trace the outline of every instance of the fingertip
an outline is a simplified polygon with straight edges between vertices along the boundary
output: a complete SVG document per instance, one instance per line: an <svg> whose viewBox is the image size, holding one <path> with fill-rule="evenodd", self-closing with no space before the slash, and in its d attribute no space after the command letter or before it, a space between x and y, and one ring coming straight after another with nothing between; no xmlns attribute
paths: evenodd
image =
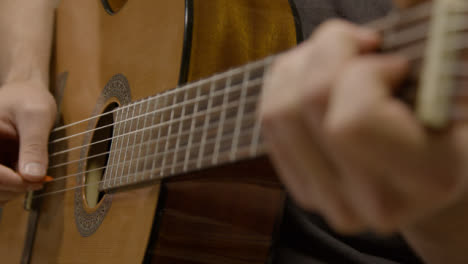
<svg viewBox="0 0 468 264"><path fill-rule="evenodd" d="M21 175L23 176L25 180L32 182L38 182L43 181L46 175L46 170L45 166L39 163L35 162L31 162L24 165L21 170Z"/></svg>

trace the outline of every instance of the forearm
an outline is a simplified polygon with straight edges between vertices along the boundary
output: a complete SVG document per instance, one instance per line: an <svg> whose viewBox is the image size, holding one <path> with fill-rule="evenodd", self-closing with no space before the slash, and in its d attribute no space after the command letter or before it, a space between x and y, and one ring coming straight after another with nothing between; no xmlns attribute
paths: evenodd
<svg viewBox="0 0 468 264"><path fill-rule="evenodd" d="M48 87L49 68L54 14L55 0L0 0L0 85L17 81L34 80Z"/></svg>

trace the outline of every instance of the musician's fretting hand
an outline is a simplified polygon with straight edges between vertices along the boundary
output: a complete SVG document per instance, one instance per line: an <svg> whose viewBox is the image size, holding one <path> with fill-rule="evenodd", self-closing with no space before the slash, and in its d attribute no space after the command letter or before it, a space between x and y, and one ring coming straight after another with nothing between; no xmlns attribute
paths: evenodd
<svg viewBox="0 0 468 264"><path fill-rule="evenodd" d="M436 213L460 202L466 190L466 178L468 174L468 127L464 124L456 124L446 133L435 134L427 131L415 118L408 106L391 96L408 73L408 62L395 55L378 55L372 52L379 45L379 36L373 32L341 21L332 21L321 26L315 35L296 49L281 56L275 61L265 85L261 108L261 114L264 135L273 161L292 196L302 207L321 213L335 229L345 232L355 232L370 228L379 232L392 232L429 220ZM454 220L447 217L447 223L436 223L439 228Z"/></svg>
<svg viewBox="0 0 468 264"><path fill-rule="evenodd" d="M55 120L56 106L53 98L45 86L33 81L25 81L6 84L0 87L0 143L2 147L0 154L0 205L11 199L20 193L30 190L36 190L42 187L42 181L46 173L48 153L47 153L49 132Z"/></svg>

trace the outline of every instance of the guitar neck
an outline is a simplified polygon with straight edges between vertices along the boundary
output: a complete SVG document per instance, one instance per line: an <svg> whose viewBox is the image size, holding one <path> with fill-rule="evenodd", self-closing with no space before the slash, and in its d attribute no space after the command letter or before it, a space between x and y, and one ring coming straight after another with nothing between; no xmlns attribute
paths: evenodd
<svg viewBox="0 0 468 264"><path fill-rule="evenodd" d="M257 115L257 108L265 73L274 58L270 57L263 60L193 83L120 107L114 114L114 134L106 171L100 189L104 191L156 180L225 163L251 158L264 154L264 149L260 133L260 125Z"/></svg>
<svg viewBox="0 0 468 264"><path fill-rule="evenodd" d="M161 94L120 107L114 114L114 134L107 167L100 189L104 191L144 183L230 162L256 157L265 153L260 132L261 128L258 118L257 108L265 73L273 60L273 56L263 60L193 83L165 92ZM404 55L413 62L413 87L417 86L419 76L424 69L426 47L431 26L431 11L434 5L430 2L408 10L397 11L384 18L366 25L381 32L383 41L380 49L384 52L394 52ZM403 96L415 100L414 89Z"/></svg>

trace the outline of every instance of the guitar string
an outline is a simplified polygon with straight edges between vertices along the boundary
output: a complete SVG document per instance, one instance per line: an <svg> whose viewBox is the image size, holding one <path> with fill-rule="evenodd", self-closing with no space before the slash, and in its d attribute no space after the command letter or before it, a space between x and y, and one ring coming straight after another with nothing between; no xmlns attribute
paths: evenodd
<svg viewBox="0 0 468 264"><path fill-rule="evenodd" d="M54 195L78 189L89 186L95 186L107 182L104 180L98 182L86 184L77 185L72 187L65 188L36 195L33 195L33 199L42 198L48 196ZM146 170L141 172L136 173L120 177L123 179L127 179L131 177L134 177L139 174L151 173L155 171L151 170ZM158 180L175 177L178 175L176 174L171 174L167 175L160 176L156 179L152 178L145 180L151 181ZM259 146L258 155L265 153L265 146ZM246 151L250 150L249 146L245 146L238 149L239 152ZM202 158L202 162L211 161L213 157L206 157ZM222 153L220 159L224 160L224 156L228 156L230 153ZM198 160L190 160L189 163L192 164L196 164ZM179 163L172 166L180 167L184 165L183 163ZM123 186L113 187L114 188L120 188L131 185L129 184ZM171 170L172 164L171 167L165 168ZM201 168L208 167L206 166L202 166Z"/></svg>
<svg viewBox="0 0 468 264"><path fill-rule="evenodd" d="M63 150L49 153L49 157L52 158L56 156L66 154L70 152L80 150L86 147L102 143L121 137L140 132L145 129L150 129L155 128L158 126L156 125L140 129L106 139L89 144L85 145L81 145ZM154 115L159 114L164 115L169 110L196 103L208 98L206 94L205 96L200 98L189 100L180 104L167 107L157 110L141 115L129 120L139 119L148 117ZM450 74L454 77L463 77L467 76L467 74L459 70L457 70ZM257 81L261 81L263 77L259 77L250 81L249 82L248 87L257 87ZM180 121L180 118L168 121L167 121L159 125L165 125ZM457 89L457 93L447 95L453 97L459 96L463 90L461 89ZM233 86L235 93L240 90L242 84L237 84L239 85ZM223 92L222 90L217 92L215 96L220 96ZM114 123L116 124L124 123L124 121L119 121ZM102 127L110 127L108 125ZM96 131L100 129L99 128L94 130ZM186 118L191 116L185 116Z"/></svg>
<svg viewBox="0 0 468 264"><path fill-rule="evenodd" d="M90 156L88 158L71 161L64 163L60 164L56 164L48 168L51 169L62 166L63 165L67 165L72 164L76 162L81 162L81 161L93 158L100 156L105 155L109 153L109 152L110 151L99 154ZM124 136L129 134L133 134L136 136L138 132L141 132L142 130L143 129L139 129L141 130L133 131L130 133L122 135L120 136ZM163 124L163 126L166 125L171 125L171 123L167 124ZM96 142L95 144L102 143L101 140L100 142ZM176 120L174 120L175 122L180 121L180 119ZM155 127L151 127L148 129L157 128ZM145 129L144 127L143 131L144 133L144 129ZM83 146L81 147L85 147L87 146ZM460 114L456 115L459 116L459 115ZM146 122L146 119L145 120Z"/></svg>
<svg viewBox="0 0 468 264"><path fill-rule="evenodd" d="M119 151L127 151L134 148L139 147L142 145L155 144L162 142L167 142L171 140L180 136L187 136L191 134L191 131L186 131L181 134L169 134L159 138L148 141L142 144L139 144L123 148L113 150L90 157L85 158L78 160L76 160L72 163L79 163L100 156L115 153ZM194 129L193 132L194 133L202 132L206 130L208 132L214 129L216 129L220 126L224 126L231 125L231 123L234 123L237 116L227 118L224 124L216 123L210 124L207 129L203 126L199 126ZM252 112L244 113L244 117L241 123L243 124L247 121L253 121L249 119L256 115L255 111L250 111ZM247 98L245 101L245 106L257 102L257 98ZM110 168L114 166L118 166L118 164L114 165L110 165L101 168L106 168L106 167ZM52 181L61 179L62 177L58 177ZM59 166L71 165L71 164L62 164ZM231 107L236 105L237 104L232 104ZM57 167L53 169L57 169Z"/></svg>
<svg viewBox="0 0 468 264"><path fill-rule="evenodd" d="M149 126L149 127L138 129L105 139L91 143L74 147L59 151L53 152L49 154L49 158L53 158L62 155L70 153L70 152L80 150L87 147L107 142L115 139L120 138L140 132L144 130L148 130L157 128L168 125L171 125L178 122L183 121L189 120L196 117L201 116L215 112L219 109L223 109L223 104L220 105L213 108L211 113L206 111L200 111L189 116L190 115L183 116ZM263 81L263 77L260 77L249 83L245 85L247 89L252 87L257 88ZM236 91L241 91L239 90L243 89L240 84L236 89ZM234 103L239 103L236 101L228 103L231 105ZM168 112L166 111L160 114L164 114ZM151 117L151 115L145 117Z"/></svg>
<svg viewBox="0 0 468 264"><path fill-rule="evenodd" d="M75 188L76 188L76 187L75 186ZM79 188L79 187L78 186L78 188Z"/></svg>
<svg viewBox="0 0 468 264"><path fill-rule="evenodd" d="M173 148L160 153L155 153L132 160L128 160L120 163L106 166L76 173L57 178L50 182L45 183L45 185L51 185L68 178L81 175L86 173L105 170L114 167L120 167L124 168L128 165L134 164L136 162L138 167L141 161L145 162L149 157L154 163L157 159L167 155L190 151L193 147L195 149L202 146L202 142L195 142L190 149L187 145L178 149ZM252 125L240 132L239 137L240 139L244 138L251 139L255 125L256 117L256 113L250 113L245 116L245 121L254 121ZM230 142L234 139L235 134L232 130L230 133L223 135L221 139L215 138L212 137L205 141L205 145L210 145L219 142L223 142L227 140ZM196 163L198 156L197 158L186 161L175 163L174 160L172 165L160 170L167 170L179 167L191 163L189 162ZM236 123L235 117L229 118L224 126L230 123L232 124ZM151 171L149 170L145 170L141 171L137 171L130 175L130 176ZM238 149L247 148L251 145L237 145ZM114 178L108 178L101 181L101 182L105 182L116 179ZM209 127L210 130L217 129L217 125ZM203 157L207 160L210 160L211 156L207 155L209 157ZM222 154L229 152L231 150L225 150ZM155 139L151 144L156 143ZM213 152L211 155L216 152L213 148ZM229 157L230 160L235 160L233 158ZM204 130L203 128L197 131ZM216 164L216 161L211 163ZM121 177L116 178L120 179Z"/></svg>
<svg viewBox="0 0 468 264"><path fill-rule="evenodd" d="M70 139L76 136L83 135L106 128L123 123L126 123L130 121L155 114L158 114L170 110L183 107L189 104L195 103L205 99L208 95L204 95L200 98L191 99L186 102L180 103L181 104L167 106L160 109L157 109L148 113L140 114L131 118L118 121L108 125L103 126L82 132L72 135L66 136L60 139L56 139L50 143L57 143L65 140ZM154 98L155 101L160 99L166 94L161 94ZM217 96L223 93L223 90L219 90L213 95ZM242 73L241 69L236 69L238 70L232 74L237 74ZM412 49L408 49L407 52L408 54L412 53ZM49 156L57 155L57 153L50 153ZM110 115L110 111L102 115ZM135 107L139 104L136 104L131 106ZM254 81L257 79L253 79L249 81ZM192 87L196 88L198 86L192 86ZM266 65L269 63L263 63ZM210 81L206 82L210 84ZM183 92L180 89L179 92ZM116 111L121 110L120 108ZM406 51L401 51L404 52Z"/></svg>
<svg viewBox="0 0 468 264"><path fill-rule="evenodd" d="M241 73L246 69L249 68L253 71L260 69L272 61L274 57L279 55L273 55L257 61L251 62L240 67L231 69L225 72L215 74L209 78L201 79L185 85L169 90L160 93L156 95L150 96L146 98L141 99L135 102L121 106L117 109L100 114L78 121L62 126L56 128L51 131L51 133L55 133L68 128L108 115L117 112L117 111L126 109L146 102L158 99L160 97L174 95L197 87L205 85L222 80L229 75L235 75Z"/></svg>
<svg viewBox="0 0 468 264"><path fill-rule="evenodd" d="M191 99L185 100L183 102L176 105L174 104L157 109L152 111L137 115L127 119L123 119L114 123L74 134L50 141L49 144L57 143L78 136L84 135L88 133L93 132L123 123L126 123L130 121L144 117L153 116L151 115L157 114L180 107L199 102L208 99L209 94L207 93ZM211 95L214 97L224 94L224 89L222 90L218 90ZM262 77L258 77L249 80L249 82L253 82L257 81L257 79ZM157 96L160 98L154 98L154 103L163 96ZM237 89L240 84L233 85L234 89ZM148 106L152 104L148 100L147 104ZM107 116L111 114L110 112L107 112ZM140 105L144 105L139 103L134 106ZM183 94L187 94L188 90ZM192 87L197 88L198 86Z"/></svg>
<svg viewBox="0 0 468 264"><path fill-rule="evenodd" d="M403 46L409 43L414 45L402 49L399 53L406 54L408 60L416 60L423 57L421 46L425 45L425 34L427 34L429 24L427 21L423 23L415 25L411 28L402 30L398 33L392 33L388 38L392 40L383 44L388 47ZM142 104L157 100L161 97L171 95L170 93L162 93L138 101L92 117L78 122L90 121L100 117L112 114L113 112L124 111L126 108L135 107ZM199 85L203 85L212 81L222 80L231 72L226 72L208 79L203 79L198 82L177 88L172 90L175 96ZM114 125L110 124L102 127L87 130L59 138L54 139L48 143L53 144L82 135L83 135ZM455 43L459 43L451 49L455 51L468 48L468 34L464 33L456 33L460 35L452 37L464 37ZM119 121L120 122L127 122L145 115L157 113L157 111L152 112ZM458 25L460 23L454 23L452 27L447 30L456 32L462 30ZM233 74L241 74L242 72L248 65L244 67L233 69L236 73ZM176 105L168 107L171 108L183 107L183 105ZM259 65L259 67L266 67L267 63L263 65ZM418 44L412 43L419 40ZM468 28L467 24L463 29ZM77 123L73 123L68 126L76 124ZM458 18L450 18L456 20ZM57 131L53 130L52 133ZM259 61L260 63L265 61Z"/></svg>
<svg viewBox="0 0 468 264"><path fill-rule="evenodd" d="M430 15L431 8L427 8L433 5L429 2L411 8L406 10L399 11L400 15L398 15L399 20L405 22L405 18L410 22L421 17L421 12L424 15ZM182 89L189 89L195 86L205 83L205 84L215 78L222 78L222 74L217 74L210 78L206 79L199 80L193 83L188 84L165 92L163 92L158 95L149 97L136 102L134 103L143 103L150 100L154 99L159 96L166 95L180 91ZM368 26L375 29L379 31L383 31L391 29L397 25L398 25L399 21L395 21L394 23L388 23L388 17L369 23ZM101 114L97 115L78 121L62 126L56 128L51 131L51 133L55 133L60 131L101 117L112 113L118 111L118 109L117 109ZM264 60L260 60L246 65L243 67L230 70L232 71L239 70L245 67L253 67L257 64L261 65ZM118 108L121 110L132 106L132 104L122 106Z"/></svg>
<svg viewBox="0 0 468 264"><path fill-rule="evenodd" d="M57 169L64 166L82 162L98 157L109 154L113 152L122 151L128 151L131 147L131 149L135 149L145 144L151 144L157 142L153 140L146 143L141 142L137 144L123 148L117 149L111 151L107 151L102 153L75 160L53 165L49 167L49 170L53 169ZM198 127L194 130L187 130L178 134L170 134L165 137L158 139L159 142L168 141L176 137L184 136L188 136L192 133L200 132L203 127ZM455 97L468 96L465 90L456 90L452 96ZM248 98L251 97L255 97L256 95L252 96L248 96L245 104L253 103L257 102L255 98ZM224 107L227 109L232 108L237 106L238 101L234 101ZM452 110L457 113L453 115L460 119L461 112L456 109ZM179 119L180 122L174 122L177 123L181 123L185 121L189 121L192 119L196 119L192 115L192 118L188 118L183 120ZM210 130L215 128L220 124L212 124L209 128ZM137 132L145 133L146 129ZM168 124L163 125L168 126L174 124L172 123ZM220 108L215 111L221 111L222 109ZM216 113L214 111L208 115ZM182 125L178 127L181 129ZM143 135L141 138L143 142ZM189 115L184 117L190 117ZM162 129L162 125L159 129ZM56 179L56 180L60 179L61 177ZM229 123L227 122L225 125Z"/></svg>

